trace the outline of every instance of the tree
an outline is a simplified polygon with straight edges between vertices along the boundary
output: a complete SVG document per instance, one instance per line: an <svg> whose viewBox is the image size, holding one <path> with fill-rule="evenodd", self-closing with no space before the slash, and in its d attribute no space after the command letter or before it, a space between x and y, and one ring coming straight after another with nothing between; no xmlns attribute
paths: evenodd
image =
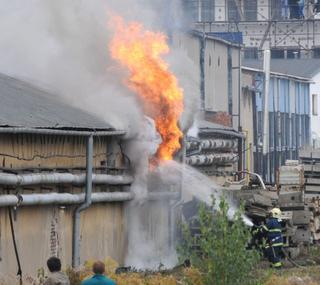
<svg viewBox="0 0 320 285"><path fill-rule="evenodd" d="M190 228L190 224L184 224L182 227L182 240L178 250L179 255L181 259L190 259L192 265L199 269L203 277L203 283L207 285L215 285L256 284L258 283L254 275L254 269L259 259L259 253L255 250L248 250L246 247L251 237L250 230L244 223L242 218L243 208L237 211L234 216L232 222L228 218L228 213L229 207L224 197L219 204L218 210L214 210L214 198L211 207L202 204L199 208L197 221L198 231L198 235L192 235Z"/></svg>

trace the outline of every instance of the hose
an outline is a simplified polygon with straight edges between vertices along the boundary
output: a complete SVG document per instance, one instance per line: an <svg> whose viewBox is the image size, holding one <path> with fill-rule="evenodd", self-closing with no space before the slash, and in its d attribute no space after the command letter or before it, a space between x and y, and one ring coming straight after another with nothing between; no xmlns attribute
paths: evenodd
<svg viewBox="0 0 320 285"><path fill-rule="evenodd" d="M13 244L16 258L18 267L17 276L19 276L19 281L20 285L22 285L22 272L20 260L17 247L15 233L14 229L12 216L11 207L8 207L8 211L9 215L10 225L12 237Z"/></svg>

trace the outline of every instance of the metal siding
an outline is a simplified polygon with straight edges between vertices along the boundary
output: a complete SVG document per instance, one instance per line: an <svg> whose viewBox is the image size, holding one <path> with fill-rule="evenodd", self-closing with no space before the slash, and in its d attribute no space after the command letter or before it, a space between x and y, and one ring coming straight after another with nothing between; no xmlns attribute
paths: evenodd
<svg viewBox="0 0 320 285"><path fill-rule="evenodd" d="M274 111L274 107L275 101L274 103L275 97L275 82L274 78L271 78L270 80L269 97L269 111Z"/></svg>
<svg viewBox="0 0 320 285"><path fill-rule="evenodd" d="M219 111L228 112L228 66L227 62L228 58L228 50L226 45L207 38L206 42L205 55L205 106L206 110L213 111Z"/></svg>

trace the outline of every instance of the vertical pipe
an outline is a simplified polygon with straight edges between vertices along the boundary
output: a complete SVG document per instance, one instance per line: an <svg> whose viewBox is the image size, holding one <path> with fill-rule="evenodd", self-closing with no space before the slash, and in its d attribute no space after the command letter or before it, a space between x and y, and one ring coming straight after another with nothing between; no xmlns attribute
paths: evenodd
<svg viewBox="0 0 320 285"><path fill-rule="evenodd" d="M227 51L228 55L227 57L228 77L228 112L230 116L231 114L231 120L232 120L231 124L233 127L233 115L232 117L233 111L233 101L232 94L233 96L232 75L233 70L232 63L232 49L229 45ZM240 70L240 65L239 68Z"/></svg>
<svg viewBox="0 0 320 285"><path fill-rule="evenodd" d="M264 71L265 75L264 86L264 110L263 131L263 153L265 156L268 152L269 144L269 131L268 133L269 127L269 93L270 73L270 50L265 50L264 53Z"/></svg>
<svg viewBox="0 0 320 285"><path fill-rule="evenodd" d="M198 6L198 22L202 22L202 0L198 0L197 2Z"/></svg>
<svg viewBox="0 0 320 285"><path fill-rule="evenodd" d="M88 138L86 148L86 181L85 196L85 200L83 204L76 208L74 212L73 231L73 242L72 247L73 245L72 258L72 265L74 268L79 267L80 263L80 213L86 209L90 206L92 202L91 198L92 190L92 180L93 158L93 137L91 134Z"/></svg>
<svg viewBox="0 0 320 285"><path fill-rule="evenodd" d="M205 109L205 57L206 41L205 32L203 32L202 36L200 39L200 88L201 100L200 105L201 103L201 111L204 111Z"/></svg>
<svg viewBox="0 0 320 285"><path fill-rule="evenodd" d="M242 132L241 120L241 109L240 105L242 88L241 87L241 71L242 73L241 64L241 44L239 40L238 51L238 131L241 132ZM243 168L243 157L242 148L243 140L241 139L238 140L238 145L242 147L239 148L238 146L238 153L239 157L238 164L238 171L241 171ZM239 27L237 23L237 30L239 33Z"/></svg>

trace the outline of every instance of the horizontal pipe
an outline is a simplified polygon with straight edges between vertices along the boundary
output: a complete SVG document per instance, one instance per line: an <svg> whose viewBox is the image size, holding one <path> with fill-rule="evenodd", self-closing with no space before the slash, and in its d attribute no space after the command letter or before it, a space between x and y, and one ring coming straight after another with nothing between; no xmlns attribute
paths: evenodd
<svg viewBox="0 0 320 285"><path fill-rule="evenodd" d="M106 131L98 131L100 130L92 131L71 130L53 129L34 128L16 127L0 127L0 135L1 133L8 134L32 134L53 135L57 135L78 136L112 136L125 135L126 132L122 130Z"/></svg>
<svg viewBox="0 0 320 285"><path fill-rule="evenodd" d="M197 165L210 165L216 163L229 163L237 161L238 158L237 155L226 153L220 153L222 154L218 154L198 155L194 155L187 158L186 157L186 162L187 164L196 166Z"/></svg>
<svg viewBox="0 0 320 285"><path fill-rule="evenodd" d="M84 174L58 173L44 173L22 174L18 174L0 173L0 185L15 186L40 185L38 184L63 184L84 185L86 181L86 175ZM119 175L97 174L93 174L92 177L93 184L123 185L127 185L133 183L133 177L126 175Z"/></svg>
<svg viewBox="0 0 320 285"><path fill-rule="evenodd" d="M79 204L85 201L85 194L55 193L50 193L46 194L23 194L18 196L16 195L0 195L0 207L11 206L17 206L15 205L23 206L46 205L53 204L68 205L75 204ZM92 203L113 202L122 202L129 201L134 199L134 194L130 192L100 192L98 193L92 193Z"/></svg>
<svg viewBox="0 0 320 285"><path fill-rule="evenodd" d="M237 142L234 140L233 140L213 139L211 140L202 140L201 143L201 148L204 149L221 149L225 148L232 149L236 147L237 146Z"/></svg>
<svg viewBox="0 0 320 285"><path fill-rule="evenodd" d="M198 149L204 150L211 149L226 149L224 148L232 149L237 147L237 142L236 140L228 139L209 139L207 140L202 140L187 142L186 145L187 150L199 148Z"/></svg>

